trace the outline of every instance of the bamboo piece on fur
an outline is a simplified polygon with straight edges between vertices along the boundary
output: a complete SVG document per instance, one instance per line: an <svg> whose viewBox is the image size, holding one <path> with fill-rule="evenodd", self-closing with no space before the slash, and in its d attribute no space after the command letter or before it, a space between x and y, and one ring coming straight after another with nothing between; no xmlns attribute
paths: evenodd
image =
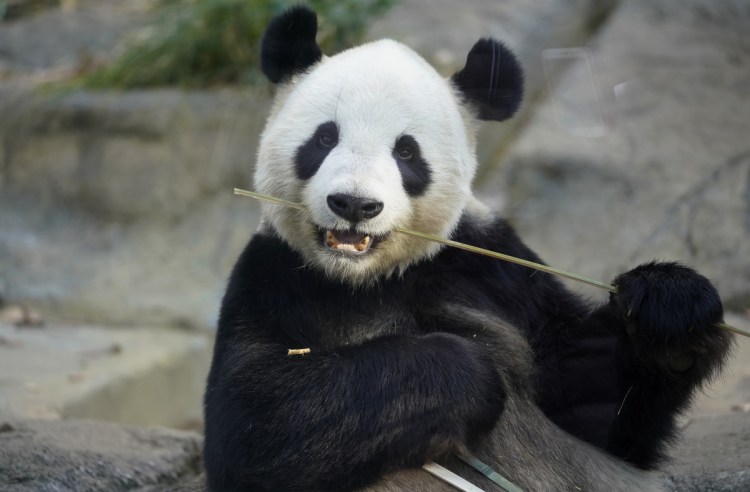
<svg viewBox="0 0 750 492"><path fill-rule="evenodd" d="M476 470L484 475L493 482L507 492L524 492L520 488L508 480L498 473L494 471L491 467L470 454L456 453L455 456Z"/></svg>
<svg viewBox="0 0 750 492"><path fill-rule="evenodd" d="M445 482L457 489L464 492L484 492L483 489L480 489L456 474L436 463L432 462L428 462L422 466L423 469L432 475Z"/></svg>
<svg viewBox="0 0 750 492"><path fill-rule="evenodd" d="M617 289L612 285L552 267L490 250L425 233L404 228L394 228L396 232L439 243L474 253L483 255L513 263L544 272L574 280L607 290L613 293L617 293ZM302 204L255 192L234 188L234 194L250 197L276 205L289 207L305 211L306 207ZM715 323L716 327L750 338L750 332L732 326L724 323Z"/></svg>
<svg viewBox="0 0 750 492"><path fill-rule="evenodd" d="M310 353L312 349L308 348L303 348L299 349L288 349L288 354L286 354L290 356L295 355L305 355Z"/></svg>

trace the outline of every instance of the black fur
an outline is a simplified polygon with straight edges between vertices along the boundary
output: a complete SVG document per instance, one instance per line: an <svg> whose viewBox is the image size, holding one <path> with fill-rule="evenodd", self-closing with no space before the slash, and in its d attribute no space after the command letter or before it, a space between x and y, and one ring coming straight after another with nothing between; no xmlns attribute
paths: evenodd
<svg viewBox="0 0 750 492"><path fill-rule="evenodd" d="M261 69L270 81L277 84L286 81L296 74L303 72L322 59L322 53L315 40L317 29L317 18L316 13L304 6L297 6L288 9L281 15L274 18L267 29L261 43Z"/></svg>
<svg viewBox="0 0 750 492"><path fill-rule="evenodd" d="M320 125L309 139L301 146L297 150L295 157L295 170L297 177L301 180L308 180L315 174L332 149L338 144L339 136L339 132L337 124L333 120Z"/></svg>
<svg viewBox="0 0 750 492"><path fill-rule="evenodd" d="M505 45L491 38L485 38L478 41L469 52L466 63L463 69L453 75L452 80L467 102L475 106L478 111L478 117L483 120L502 121L511 117L519 108L523 94L523 73L520 65L515 56Z"/></svg>
<svg viewBox="0 0 750 492"><path fill-rule="evenodd" d="M469 442L492 427L502 410L505 392L488 350L480 343L422 325L419 311L409 306L419 306L419 290L412 284L418 279L385 282L374 289L355 291L303 266L301 258L270 233L255 235L235 267L222 308L214 358L206 398L206 462L211 490L349 490L370 483L383 474L405 466L418 467L426 457L446 452L455 442ZM287 348L311 348L308 356L287 356Z"/></svg>
<svg viewBox="0 0 750 492"><path fill-rule="evenodd" d="M616 278L618 293L596 309L566 290L555 277L520 266L449 248L397 275L373 280L372 285L357 288L327 278L267 228L253 237L234 269L223 302L205 401L205 463L211 491L350 490L371 484L387 473L419 465L449 451L467 448L494 462L530 488L605 490L622 486L636 473L567 435L562 430L640 468L657 466L675 432L675 420L700 386L718 370L726 356L732 337L712 325L722 318L721 302L709 281L687 267L672 263L647 263ZM514 56L501 43L483 38L472 48L465 67L453 76L453 83L482 119L504 120L519 108L523 74ZM297 6L272 22L263 42L263 70L273 82L281 82L315 64L322 55L315 44L316 14ZM504 221L479 225L464 217L453 239L539 262ZM396 141L393 152L406 191L413 197L422 194L433 178L415 139L405 134ZM335 121L322 124L295 155L296 175L303 180L312 177L340 138ZM308 355L288 356L289 348L310 348ZM374 238L378 246L388 247L387 238Z"/></svg>
<svg viewBox="0 0 750 492"><path fill-rule="evenodd" d="M369 484L385 473L404 467L418 467L428 458L455 447L472 446L501 416L508 394L528 394L560 427L624 460L644 468L656 466L675 427L675 416L688 404L696 388L722 364L731 337L711 325L721 319L721 306L709 281L688 268L672 264L647 264L617 278L620 293L594 310L546 273L448 248L434 258L411 267L404 273L358 289L329 280L315 269L305 268L302 258L267 229L252 239L233 271L222 306L214 357L205 400L206 424L206 466L211 490L349 490ZM453 239L535 261L539 260L503 221L480 227L464 219ZM530 343L536 373L531 374L517 362L517 350L505 334L475 323L471 318L446 315L449 305L499 318ZM288 348L311 348L307 356L287 356Z"/></svg>
<svg viewBox="0 0 750 492"><path fill-rule="evenodd" d="M411 135L402 135L397 141L393 151L393 156L396 162L402 178L402 184L408 195L414 197L424 194L431 181L431 172L429 164L422 158L420 147L416 140ZM408 153L409 157L405 157Z"/></svg>

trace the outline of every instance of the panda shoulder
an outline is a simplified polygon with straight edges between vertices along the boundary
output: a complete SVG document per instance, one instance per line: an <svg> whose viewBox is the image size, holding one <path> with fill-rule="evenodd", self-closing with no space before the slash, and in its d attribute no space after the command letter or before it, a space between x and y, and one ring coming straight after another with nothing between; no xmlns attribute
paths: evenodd
<svg viewBox="0 0 750 492"><path fill-rule="evenodd" d="M495 213L487 206L474 196L472 194L468 200L464 212L464 217L469 219L478 224L489 224L496 219Z"/></svg>
<svg viewBox="0 0 750 492"><path fill-rule="evenodd" d="M500 216L472 195L468 202L458 226L453 236L454 240L534 261L539 261L538 256L524 244L510 223L504 218Z"/></svg>
<svg viewBox="0 0 750 492"><path fill-rule="evenodd" d="M304 263L299 254L291 248L270 229L266 227L259 230L255 233L245 247L238 260L229 279L228 292L241 291L247 289L249 285L267 284L272 280L274 285L295 269L301 267Z"/></svg>

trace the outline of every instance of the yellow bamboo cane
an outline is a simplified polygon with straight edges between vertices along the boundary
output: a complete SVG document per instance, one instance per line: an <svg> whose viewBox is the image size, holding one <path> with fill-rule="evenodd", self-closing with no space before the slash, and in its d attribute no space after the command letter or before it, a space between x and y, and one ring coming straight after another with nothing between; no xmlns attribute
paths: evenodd
<svg viewBox="0 0 750 492"><path fill-rule="evenodd" d="M420 238L453 247L520 265L594 286L616 293L617 289L612 285L576 274L538 263L460 242L405 228L394 228L395 232ZM306 208L303 204L255 192L234 188L234 194L250 197L276 205L289 207L304 211ZM750 332L722 323L715 323L716 327L750 338Z"/></svg>

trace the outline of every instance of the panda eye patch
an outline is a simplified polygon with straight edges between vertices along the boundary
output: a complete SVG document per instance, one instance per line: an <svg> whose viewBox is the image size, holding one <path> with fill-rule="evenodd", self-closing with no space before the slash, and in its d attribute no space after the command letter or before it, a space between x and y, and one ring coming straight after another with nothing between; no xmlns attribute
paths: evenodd
<svg viewBox="0 0 750 492"><path fill-rule="evenodd" d="M328 121L318 126L306 142L299 146L295 155L295 170L298 178L302 180L308 180L315 174L325 159L331 151L339 142L339 129L337 124L333 121Z"/></svg>
<svg viewBox="0 0 750 492"><path fill-rule="evenodd" d="M396 158L405 161L411 161L419 158L419 146L414 138L409 135L403 135L397 139L394 149L394 154Z"/></svg>
<svg viewBox="0 0 750 492"><path fill-rule="evenodd" d="M316 129L315 136L319 148L324 149L330 149L336 146L338 143L339 132L336 123L332 122L327 122L321 125Z"/></svg>
<svg viewBox="0 0 750 492"><path fill-rule="evenodd" d="M402 135L397 140L392 153L401 174L403 186L409 196L419 196L424 194L431 181L431 170L429 165L422 156L420 147L415 138L410 135Z"/></svg>

